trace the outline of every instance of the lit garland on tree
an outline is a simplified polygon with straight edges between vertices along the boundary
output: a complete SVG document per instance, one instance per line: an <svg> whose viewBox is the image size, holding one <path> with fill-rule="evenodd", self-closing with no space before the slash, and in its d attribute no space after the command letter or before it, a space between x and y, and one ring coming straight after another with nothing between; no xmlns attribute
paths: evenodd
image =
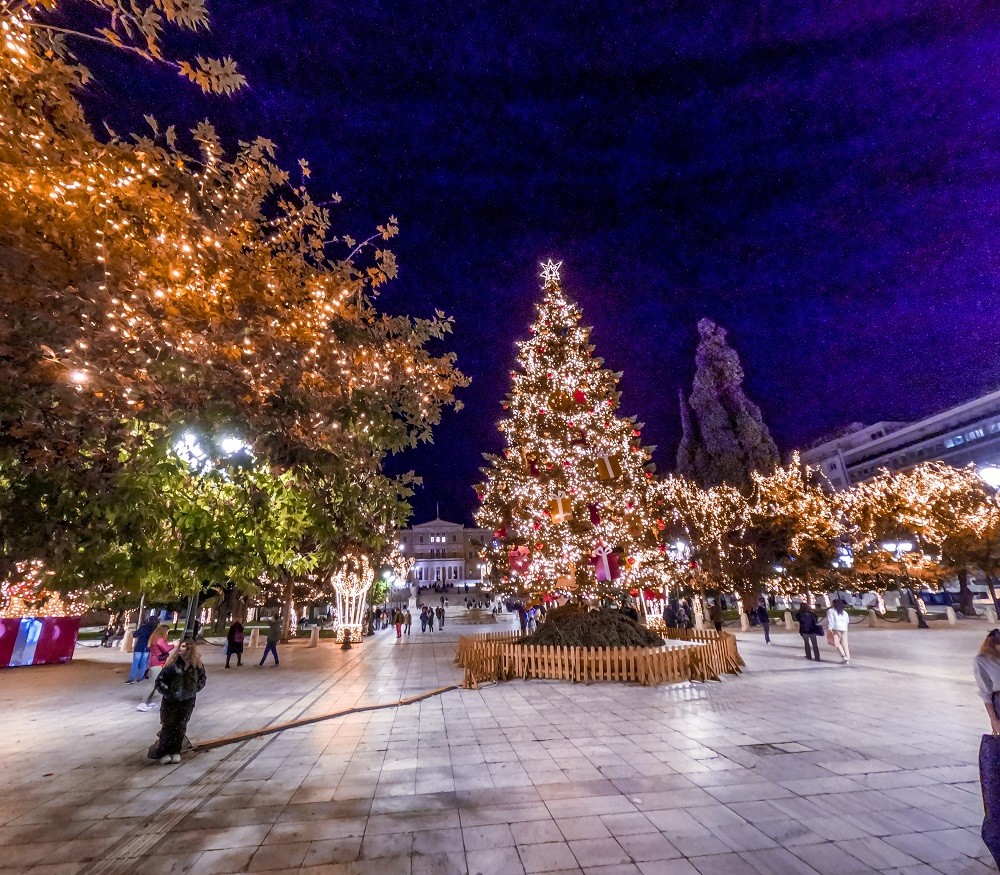
<svg viewBox="0 0 1000 875"><path fill-rule="evenodd" d="M34 471L40 480L73 479L74 494L100 495L133 454L135 421L208 432L220 427L236 431L264 464L295 473L307 485L322 479L342 507L359 492L357 506L372 516L395 512L409 487L405 477L391 480L380 473L385 456L427 439L457 388L467 384L450 354L434 355L426 347L451 331L451 321L439 313L429 320L386 315L374 306L378 288L396 274L394 257L384 244L398 232L392 217L361 243L332 231L330 203L315 203L306 187L310 167L300 161L301 181L293 182L274 160L275 145L260 137L227 155L207 122L192 131L198 155L181 152L176 132L147 117L150 134L104 142L90 126L74 93L90 77L69 52L64 37L73 38L72 22L52 22L69 2L0 2L0 307L0 479ZM243 83L228 59L172 62L160 51L160 27L167 23L197 30L206 25L204 6L179 0L90 3L108 26L88 36L173 67L208 91L226 92ZM0 498L0 567L40 557L55 571L58 563L45 513L32 529L22 524ZM352 511L327 520L328 541L364 540L342 530L353 526ZM76 548L65 540L86 532L86 520L59 519L63 553Z"/></svg>
<svg viewBox="0 0 1000 875"><path fill-rule="evenodd" d="M12 575L0 583L0 619L14 619L26 617L79 617L88 610L88 601L84 593L69 593L60 595L45 588L46 573L41 562L35 561L30 563L19 563Z"/></svg>
<svg viewBox="0 0 1000 875"><path fill-rule="evenodd" d="M510 415L497 425L508 443L503 456L487 456L486 480L477 489L481 502L476 521L495 534L483 552L495 576L505 579L507 589L527 596L553 592L590 598L600 596L617 598L629 590L658 580L665 552L661 536L663 525L652 515L648 495L650 449L640 443L640 424L615 416L618 403L617 383L620 376L604 368L589 343L590 329L580 325L580 309L563 295L558 263L543 264L543 295L529 339L519 343L519 371L512 373L512 388L504 406Z"/></svg>

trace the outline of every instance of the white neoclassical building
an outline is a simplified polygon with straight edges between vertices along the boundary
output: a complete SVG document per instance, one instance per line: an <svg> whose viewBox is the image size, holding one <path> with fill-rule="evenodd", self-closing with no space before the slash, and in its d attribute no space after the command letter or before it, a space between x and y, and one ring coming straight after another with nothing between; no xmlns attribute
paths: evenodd
<svg viewBox="0 0 1000 875"><path fill-rule="evenodd" d="M449 583L459 586L479 584L486 576L481 550L492 533L483 529L470 528L437 518L397 532L397 538L403 555L414 563L408 578L409 583L424 586Z"/></svg>

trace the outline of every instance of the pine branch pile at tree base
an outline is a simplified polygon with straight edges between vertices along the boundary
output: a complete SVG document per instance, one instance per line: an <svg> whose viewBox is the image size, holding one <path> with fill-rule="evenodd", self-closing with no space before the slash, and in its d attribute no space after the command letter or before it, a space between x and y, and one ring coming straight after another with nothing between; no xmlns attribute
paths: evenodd
<svg viewBox="0 0 1000 875"><path fill-rule="evenodd" d="M603 610L591 611L578 606L565 606L548 611L544 624L535 632L519 640L517 644L532 645L586 647L658 647L665 643L661 638L617 610Z"/></svg>

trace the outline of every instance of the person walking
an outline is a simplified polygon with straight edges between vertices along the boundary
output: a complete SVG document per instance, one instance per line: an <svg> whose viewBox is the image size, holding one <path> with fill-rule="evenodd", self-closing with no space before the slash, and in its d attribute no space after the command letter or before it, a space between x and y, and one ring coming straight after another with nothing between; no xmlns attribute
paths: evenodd
<svg viewBox="0 0 1000 875"><path fill-rule="evenodd" d="M758 605L755 611L757 621L763 628L765 642L766 646L771 644L769 628L770 626L770 618L768 613L767 604L763 596L759 600Z"/></svg>
<svg viewBox="0 0 1000 875"><path fill-rule="evenodd" d="M833 605L826 613L827 632L829 639L829 643L837 649L841 656L841 665L850 665L850 654L848 642L848 633L850 617L845 608L846 604L842 599L838 598L833 601Z"/></svg>
<svg viewBox="0 0 1000 875"><path fill-rule="evenodd" d="M244 629L242 624L237 619L231 625L227 633L226 658L225 668L229 670L231 658L235 655L237 659L237 667L242 667L242 656L244 648Z"/></svg>
<svg viewBox="0 0 1000 875"><path fill-rule="evenodd" d="M423 634L427 632L427 611L426 606L422 606L420 614L420 621Z"/></svg>
<svg viewBox="0 0 1000 875"><path fill-rule="evenodd" d="M405 625L405 633L408 637L411 633L412 619L412 613L408 607L404 615Z"/></svg>
<svg viewBox="0 0 1000 875"><path fill-rule="evenodd" d="M717 632L722 632L724 618L722 604L722 597L720 593L714 600L710 612L710 617Z"/></svg>
<svg viewBox="0 0 1000 875"><path fill-rule="evenodd" d="M275 668L279 666L279 658L277 650L277 645L280 641L282 630L282 626L280 616L276 614L271 620L269 624L267 633L266 644L259 666L263 666L269 652L273 655L274 663Z"/></svg>
<svg viewBox="0 0 1000 875"><path fill-rule="evenodd" d="M445 611L444 607L438 607L437 612L438 625L439 629L443 630L445 618Z"/></svg>
<svg viewBox="0 0 1000 875"><path fill-rule="evenodd" d="M188 723L195 707L197 694L205 687L207 680L205 669L193 639L183 639L170 655L156 681L156 688L164 695L160 713L161 725L157 740L150 748L147 755L149 759L158 760L161 764L178 763L182 760L180 755Z"/></svg>
<svg viewBox="0 0 1000 875"><path fill-rule="evenodd" d="M434 632L435 614L435 609L432 607L428 607L428 627L429 631Z"/></svg>
<svg viewBox="0 0 1000 875"><path fill-rule="evenodd" d="M126 684L138 683L144 679L149 662L149 656L148 643L151 636L157 627L156 615L151 613L144 622L139 625L134 635L133 642L133 657L130 672Z"/></svg>
<svg viewBox="0 0 1000 875"><path fill-rule="evenodd" d="M137 710L145 712L153 709L152 702L159 692L156 686L156 679L161 672L170 654L173 649L168 640L169 632L169 625L161 622L154 631L149 640L149 668L153 681L153 687L144 701L137 706Z"/></svg>
<svg viewBox="0 0 1000 875"><path fill-rule="evenodd" d="M821 634L822 630L818 622L818 618L808 603L803 602L796 615L796 619L799 625L799 632L803 640L805 649L805 657L810 660L821 661L817 640L817 635Z"/></svg>
<svg viewBox="0 0 1000 875"><path fill-rule="evenodd" d="M397 640L402 639L402 627L404 618L402 612L398 609L394 610L392 620L396 630L396 636Z"/></svg>

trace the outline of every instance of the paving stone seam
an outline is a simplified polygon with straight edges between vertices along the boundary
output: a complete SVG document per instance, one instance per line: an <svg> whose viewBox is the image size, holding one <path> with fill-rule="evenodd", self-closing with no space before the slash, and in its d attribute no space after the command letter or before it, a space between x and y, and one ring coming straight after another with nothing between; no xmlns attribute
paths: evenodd
<svg viewBox="0 0 1000 875"><path fill-rule="evenodd" d="M183 798L172 798L109 848L79 875L126 875L135 871L137 860L147 855L184 817L194 812L219 789L234 779L237 774L279 738L279 733L261 739L251 739L240 744L219 762L190 784ZM363 657L360 651L351 661L341 666L335 674L318 682L311 690L303 695L309 700L303 705L301 699L275 716L279 720L294 709L299 710L295 717L301 717L323 696L336 686L343 677L351 672L354 662Z"/></svg>

